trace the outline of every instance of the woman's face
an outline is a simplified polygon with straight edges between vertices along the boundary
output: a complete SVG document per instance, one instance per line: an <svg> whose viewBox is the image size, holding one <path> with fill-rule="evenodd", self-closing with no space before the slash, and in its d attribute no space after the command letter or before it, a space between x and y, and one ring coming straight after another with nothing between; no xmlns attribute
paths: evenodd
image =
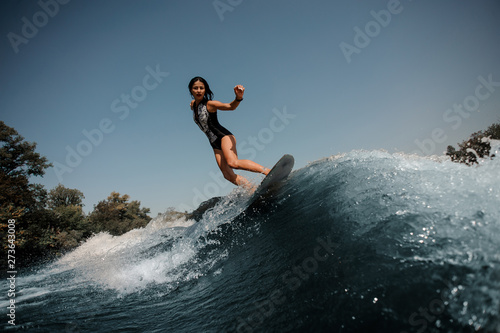
<svg viewBox="0 0 500 333"><path fill-rule="evenodd" d="M195 100L199 101L202 100L205 94L205 88L204 84L200 81L196 81L193 85L191 91L192 95L194 96Z"/></svg>

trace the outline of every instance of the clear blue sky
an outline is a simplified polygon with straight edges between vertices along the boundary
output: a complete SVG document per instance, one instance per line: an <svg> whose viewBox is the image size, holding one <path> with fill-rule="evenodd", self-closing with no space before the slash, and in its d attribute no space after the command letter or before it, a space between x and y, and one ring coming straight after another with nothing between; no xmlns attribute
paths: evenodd
<svg viewBox="0 0 500 333"><path fill-rule="evenodd" d="M235 187L222 180L206 137L193 122L187 85L192 76L201 75L208 80L217 100L228 102L234 98L233 88L237 83L246 86L245 99L235 112L219 112L219 121L236 135L241 157L251 158L270 168L284 153L294 154L297 169L314 160L355 149L399 151L441 155L449 144L456 145L472 133L500 120L500 7L499 1L445 0L358 1L238 0L149 1L127 0L86 1L78 0L5 0L0 3L2 41L0 45L0 118L30 141L38 142L37 150L59 168L48 169L44 178L34 180L51 189L59 183L84 192L86 212L114 191L129 195L151 209L152 217L171 206L188 210L208 196L226 194Z"/></svg>

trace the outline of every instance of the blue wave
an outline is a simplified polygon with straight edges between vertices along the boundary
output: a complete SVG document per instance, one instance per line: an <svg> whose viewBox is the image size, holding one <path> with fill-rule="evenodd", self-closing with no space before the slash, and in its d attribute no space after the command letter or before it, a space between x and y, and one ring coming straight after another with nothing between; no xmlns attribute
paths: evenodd
<svg viewBox="0 0 500 333"><path fill-rule="evenodd" d="M117 237L104 233L98 234L56 262L22 277L18 316L29 320L35 331L74 330L85 331L222 332L226 331L251 332L465 332L471 331L500 332L500 159L489 160L474 168L450 162L443 158L428 158L376 151L355 151L319 160L293 172L276 197L257 209L248 209L249 195L237 189L203 214L199 222L179 220L173 224L159 217L151 221L148 226Z"/></svg>

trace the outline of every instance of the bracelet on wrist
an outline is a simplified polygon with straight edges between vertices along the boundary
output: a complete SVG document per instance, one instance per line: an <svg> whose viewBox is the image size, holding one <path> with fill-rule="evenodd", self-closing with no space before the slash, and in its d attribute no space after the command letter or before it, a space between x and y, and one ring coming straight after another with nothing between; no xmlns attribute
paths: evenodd
<svg viewBox="0 0 500 333"><path fill-rule="evenodd" d="M236 98L235 97L235 101L239 102L243 101L243 98L240 99Z"/></svg>

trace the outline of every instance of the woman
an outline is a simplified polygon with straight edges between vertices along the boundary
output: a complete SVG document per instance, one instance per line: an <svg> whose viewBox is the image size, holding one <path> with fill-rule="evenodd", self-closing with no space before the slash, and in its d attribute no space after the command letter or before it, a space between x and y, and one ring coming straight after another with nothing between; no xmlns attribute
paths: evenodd
<svg viewBox="0 0 500 333"><path fill-rule="evenodd" d="M239 159L237 154L236 145L236 140L233 134L225 128L219 124L217 117L217 110L221 110L226 111L235 110L243 99L245 87L238 85L233 88L236 96L235 100L230 103L224 103L213 100L213 94L206 80L200 77L194 77L188 85L191 96L195 99L190 102L194 120L206 135L214 151L215 157L218 165L225 178L237 186L241 185L250 188L252 187L251 183L245 178L234 173L233 169L245 170L260 173L267 175L270 170L250 160Z"/></svg>

